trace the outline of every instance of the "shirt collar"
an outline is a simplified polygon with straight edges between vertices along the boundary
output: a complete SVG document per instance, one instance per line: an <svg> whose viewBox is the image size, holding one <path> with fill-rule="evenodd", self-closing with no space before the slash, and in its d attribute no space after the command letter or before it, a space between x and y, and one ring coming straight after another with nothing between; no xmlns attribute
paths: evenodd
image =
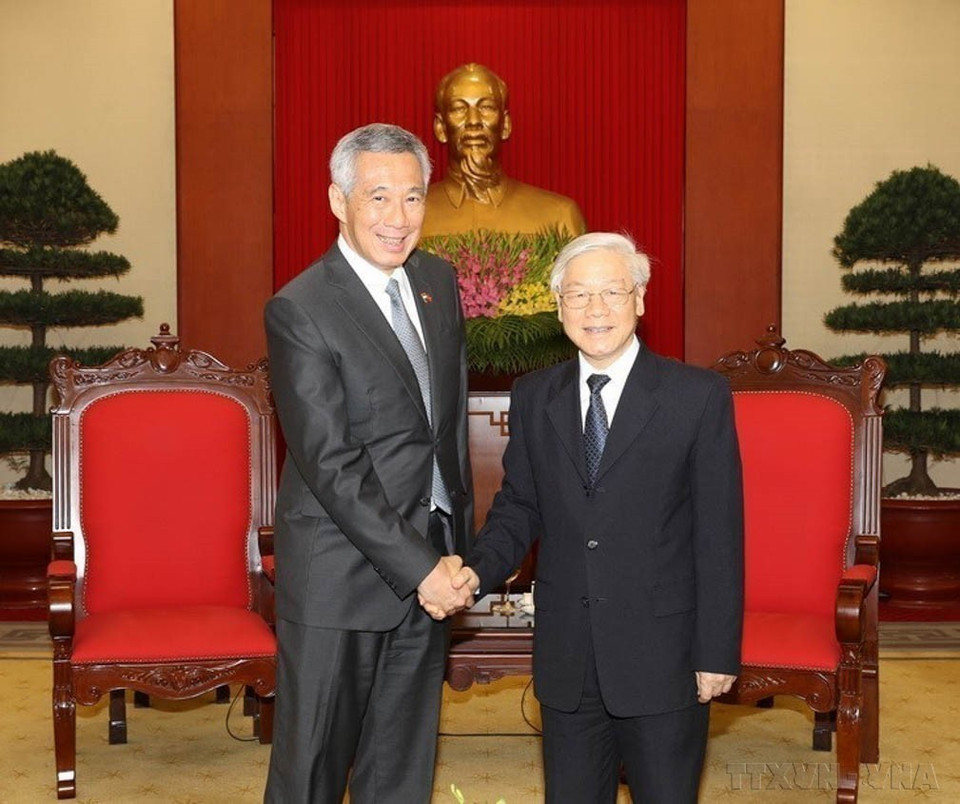
<svg viewBox="0 0 960 804"><path fill-rule="evenodd" d="M640 349L638 338L634 335L630 344L624 353L611 364L604 369L598 369L594 367L587 361L582 352L578 352L580 386L586 388L586 379L593 374L602 374L610 377L612 383L619 387L623 387L632 368Z"/></svg>
<svg viewBox="0 0 960 804"><path fill-rule="evenodd" d="M378 294L384 294L388 283L391 278L397 279L402 292L409 288L409 281L402 265L389 274L370 263L353 250L341 233L338 237L338 246L345 259L374 298L379 298Z"/></svg>
<svg viewBox="0 0 960 804"><path fill-rule="evenodd" d="M469 198L465 185L446 177L441 183L441 187L446 196L453 207L459 209L467 198ZM499 183L488 190L488 195L493 206L498 208L502 203L506 193L506 188L507 180L504 176Z"/></svg>

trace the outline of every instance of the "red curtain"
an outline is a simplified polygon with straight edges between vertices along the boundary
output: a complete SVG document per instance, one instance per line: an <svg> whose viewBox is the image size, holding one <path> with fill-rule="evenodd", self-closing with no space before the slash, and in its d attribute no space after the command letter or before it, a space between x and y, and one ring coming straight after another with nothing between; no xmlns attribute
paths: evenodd
<svg viewBox="0 0 960 804"><path fill-rule="evenodd" d="M439 78L460 64L475 60L495 70L508 84L514 133L502 150L504 171L510 176L576 199L591 230L629 231L653 259L654 270L641 329L654 351L683 357L683 274L682 229L685 93L685 0L596 0L588 4L526 0L439 2L435 0L355 0L351 2L275 0L275 283L279 287L324 252L337 233L327 202L327 157L340 136L357 126L376 121L394 122L418 134L429 147L437 179L443 175L446 157L432 134L433 96Z"/></svg>

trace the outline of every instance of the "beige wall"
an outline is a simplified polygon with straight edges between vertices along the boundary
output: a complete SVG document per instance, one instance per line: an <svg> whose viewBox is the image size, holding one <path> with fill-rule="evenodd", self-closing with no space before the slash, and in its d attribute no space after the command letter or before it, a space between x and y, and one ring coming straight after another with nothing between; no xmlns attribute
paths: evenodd
<svg viewBox="0 0 960 804"><path fill-rule="evenodd" d="M826 357L859 352L895 351L907 348L906 336L835 335L822 324L823 315L832 308L857 300L840 289L841 270L830 254L834 237L841 229L847 212L893 171L931 163L960 180L960 3L955 0L786 0L783 273L783 331L788 343L812 349ZM960 460L935 464L934 481L960 487ZM958 394L924 392L924 404L960 404ZM902 474L907 463L893 455L884 467L887 482ZM956 338L937 341L950 349L960 348Z"/></svg>
<svg viewBox="0 0 960 804"><path fill-rule="evenodd" d="M132 263L130 273L118 280L48 283L49 290L100 289L144 297L145 317L116 325L53 331L47 336L50 345L145 345L162 320L176 327L176 273L173 0L0 0L0 162L6 162L27 151L52 149L75 162L121 220L116 234L99 238L91 248L122 254ZM0 410L29 407L29 391L0 385ZM0 344L27 343L30 335L0 327ZM24 281L3 280L3 288L16 289L29 287Z"/></svg>

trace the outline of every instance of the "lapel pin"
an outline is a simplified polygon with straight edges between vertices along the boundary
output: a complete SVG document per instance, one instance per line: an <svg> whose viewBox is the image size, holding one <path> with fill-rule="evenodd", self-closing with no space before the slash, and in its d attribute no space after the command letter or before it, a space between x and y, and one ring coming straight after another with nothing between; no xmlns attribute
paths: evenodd
<svg viewBox="0 0 960 804"><path fill-rule="evenodd" d="M432 303L433 297L429 293L425 292L420 292L420 296L423 302L426 304Z"/></svg>

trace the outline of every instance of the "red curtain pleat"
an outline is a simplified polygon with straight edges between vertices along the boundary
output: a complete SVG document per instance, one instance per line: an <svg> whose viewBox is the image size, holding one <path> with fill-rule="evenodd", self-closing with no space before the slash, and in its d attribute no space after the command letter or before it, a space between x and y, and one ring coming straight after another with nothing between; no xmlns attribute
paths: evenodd
<svg viewBox="0 0 960 804"><path fill-rule="evenodd" d="M279 287L323 253L337 233L327 202L327 158L339 137L356 126L376 121L394 122L418 134L429 147L437 179L444 175L445 155L432 132L433 94L441 76L467 61L481 62L498 73L508 83L514 132L502 151L506 174L577 199L591 230L629 231L655 261L642 328L647 343L657 352L683 357L683 269L682 238L685 88L685 0L598 0L594 3L460 0L449 2L275 0L275 283Z"/></svg>

